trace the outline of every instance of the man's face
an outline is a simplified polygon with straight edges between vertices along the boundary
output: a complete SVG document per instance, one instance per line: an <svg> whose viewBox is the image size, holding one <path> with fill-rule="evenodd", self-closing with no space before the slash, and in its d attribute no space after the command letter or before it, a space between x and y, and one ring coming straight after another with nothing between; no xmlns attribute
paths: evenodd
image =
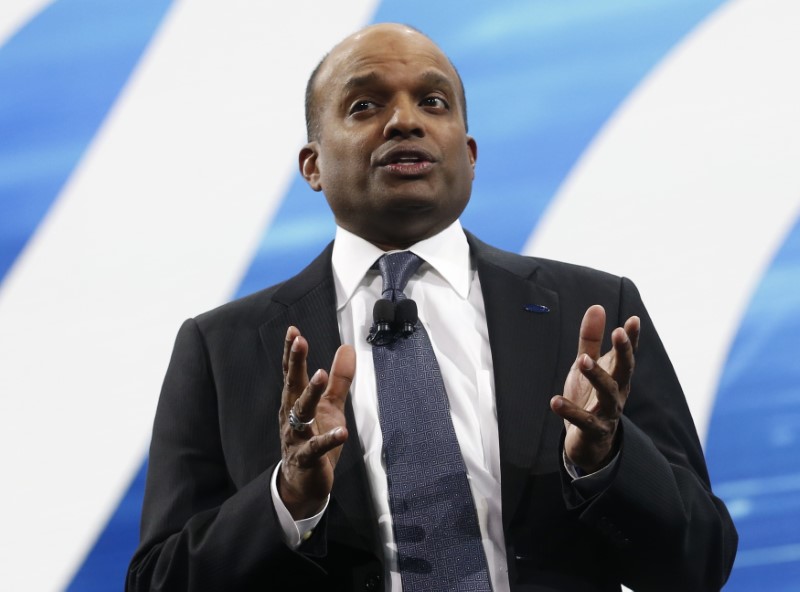
<svg viewBox="0 0 800 592"><path fill-rule="evenodd" d="M397 25L379 25L368 29L344 41L330 54L318 75L315 88L320 123L318 137L305 146L299 155L301 172L314 190L323 191L339 225L384 249L403 248L437 233L458 218L469 200L477 151L476 143L466 132L459 96L460 85L456 74L447 58L430 40L418 33Z"/></svg>

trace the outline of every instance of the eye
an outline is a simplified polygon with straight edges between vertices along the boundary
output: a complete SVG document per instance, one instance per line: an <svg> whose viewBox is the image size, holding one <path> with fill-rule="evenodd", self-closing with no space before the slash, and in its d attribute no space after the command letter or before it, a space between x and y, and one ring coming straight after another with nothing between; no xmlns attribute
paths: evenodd
<svg viewBox="0 0 800 592"><path fill-rule="evenodd" d="M433 95L426 97L421 101L420 105L427 108L441 109L445 110L449 110L450 107L448 102L444 99L442 97Z"/></svg>
<svg viewBox="0 0 800 592"><path fill-rule="evenodd" d="M374 108L378 106L374 101L370 100L359 100L354 103L351 107L349 113L353 114L366 111Z"/></svg>

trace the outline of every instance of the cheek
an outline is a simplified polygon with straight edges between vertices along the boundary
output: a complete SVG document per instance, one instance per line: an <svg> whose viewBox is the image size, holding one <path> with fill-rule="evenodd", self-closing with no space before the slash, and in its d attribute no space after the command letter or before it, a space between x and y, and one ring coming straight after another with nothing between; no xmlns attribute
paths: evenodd
<svg viewBox="0 0 800 592"><path fill-rule="evenodd" d="M338 182L338 178L344 168L342 163L337 157L336 151L329 148L320 154L318 161L318 168L321 182L324 188L331 186L335 186Z"/></svg>
<svg viewBox="0 0 800 592"><path fill-rule="evenodd" d="M456 160L453 167L453 174L456 178L456 182L462 181L466 183L471 183L474 178L475 174L473 163L467 150L461 149L460 151L456 151L453 153Z"/></svg>
<svg viewBox="0 0 800 592"><path fill-rule="evenodd" d="M335 142L327 142L324 151L320 154L321 166L327 168L327 173L340 175L352 173L354 171L363 167L364 158L363 157L364 147L348 142Z"/></svg>
<svg viewBox="0 0 800 592"><path fill-rule="evenodd" d="M351 210L353 201L358 193L362 192L365 182L359 173L360 169L355 164L346 154L329 152L326 158L321 158L319 163L320 179L321 188L332 208L342 210Z"/></svg>

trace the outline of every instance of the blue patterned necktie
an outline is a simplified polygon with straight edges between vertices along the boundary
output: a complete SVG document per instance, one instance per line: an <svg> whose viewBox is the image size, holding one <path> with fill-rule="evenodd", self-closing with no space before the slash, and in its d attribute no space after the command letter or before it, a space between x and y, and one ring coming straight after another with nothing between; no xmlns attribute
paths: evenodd
<svg viewBox="0 0 800 592"><path fill-rule="evenodd" d="M387 345L372 347L376 374L380 421L391 509L403 588L407 592L430 591L491 591L486 558L482 544L475 506L470 490L464 462L453 426L443 380L428 335L419 320L414 331L409 337L400 337ZM383 278L382 298L395 302L405 299L404 287L423 261L410 251L383 255L377 262Z"/></svg>

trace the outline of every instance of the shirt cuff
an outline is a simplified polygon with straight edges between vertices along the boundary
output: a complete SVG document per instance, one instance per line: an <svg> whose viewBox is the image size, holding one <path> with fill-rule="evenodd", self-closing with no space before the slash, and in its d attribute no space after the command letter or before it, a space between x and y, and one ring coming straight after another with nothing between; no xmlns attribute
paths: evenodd
<svg viewBox="0 0 800 592"><path fill-rule="evenodd" d="M601 492L612 480L614 468L618 462L619 456L619 450L607 465L597 471L587 474L571 463L568 459L565 452L562 451L562 461L569 476L573 479L572 483L583 495L592 495Z"/></svg>
<svg viewBox="0 0 800 592"><path fill-rule="evenodd" d="M282 531L284 541L292 550L296 550L301 544L312 536L313 530L319 523L327 509L330 499L329 495L322 510L315 515L305 519L295 521L279 496L277 485L277 480L282 461L276 466L271 479L270 489L273 503Z"/></svg>

